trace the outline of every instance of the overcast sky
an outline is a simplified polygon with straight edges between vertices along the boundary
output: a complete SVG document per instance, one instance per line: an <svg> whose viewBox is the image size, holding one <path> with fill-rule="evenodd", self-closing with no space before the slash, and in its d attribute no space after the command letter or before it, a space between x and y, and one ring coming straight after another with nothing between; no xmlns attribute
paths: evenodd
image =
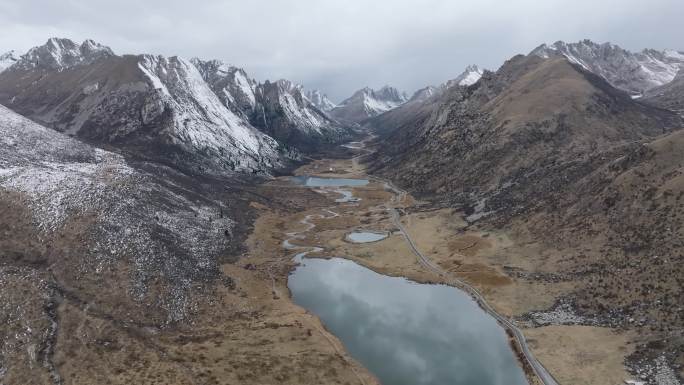
<svg viewBox="0 0 684 385"><path fill-rule="evenodd" d="M287 78L303 84L308 88L319 88L337 102L363 86L378 87L389 83L409 92L429 84L438 84L457 75L470 63L493 70L514 54L528 52L541 43L559 40L572 41L588 38L599 42L610 41L631 50L670 48L684 50L684 0L338 0L193 0L0 0L0 52L14 49L22 51L45 42L49 36L66 37L79 41L89 37L109 46L117 53L149 53L219 59L244 68L258 80Z"/></svg>

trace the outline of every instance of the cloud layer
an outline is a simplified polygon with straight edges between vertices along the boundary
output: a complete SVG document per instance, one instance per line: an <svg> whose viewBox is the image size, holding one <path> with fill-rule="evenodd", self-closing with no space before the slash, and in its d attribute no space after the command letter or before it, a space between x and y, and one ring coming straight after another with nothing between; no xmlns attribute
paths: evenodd
<svg viewBox="0 0 684 385"><path fill-rule="evenodd" d="M544 0L483 0L477 1L435 0L346 0L204 0L200 1L160 0L120 0L116 2L97 0L21 0L0 0L0 51L16 49L21 51L42 43L50 36L67 37L76 40L91 38L110 46L118 53L155 53L190 57L217 58L245 68L258 80L286 78L299 82L310 88L320 88L337 102L365 84L374 87L391 84L409 92L428 84L436 84L459 74L465 66L472 63L494 70L505 60L516 53L526 53L541 43L559 40L572 41L588 38L599 42L610 41L632 50L647 48L665 48L684 49L684 3L680 0Z"/></svg>

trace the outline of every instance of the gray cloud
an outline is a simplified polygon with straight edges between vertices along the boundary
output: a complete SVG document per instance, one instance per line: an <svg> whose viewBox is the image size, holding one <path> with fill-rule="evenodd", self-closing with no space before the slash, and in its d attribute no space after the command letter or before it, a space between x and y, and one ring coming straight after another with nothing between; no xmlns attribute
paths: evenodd
<svg viewBox="0 0 684 385"><path fill-rule="evenodd" d="M155 53L188 57L217 58L245 68L259 80L284 77L302 83L309 88L319 88L338 101L364 85L377 87L387 83L408 91L430 84L436 84L458 75L467 64L473 63L494 70L506 59L517 53L526 53L541 43L559 40L574 41L586 38L601 42L610 41L632 50L647 48L665 48L684 49L684 3L680 0L492 0L467 1L445 0L349 0L345 1L309 0L183 0L120 0L115 2L99 0L0 0L0 52L11 49L24 50L42 43L50 36L68 37L77 40L92 38L112 47L118 53Z"/></svg>

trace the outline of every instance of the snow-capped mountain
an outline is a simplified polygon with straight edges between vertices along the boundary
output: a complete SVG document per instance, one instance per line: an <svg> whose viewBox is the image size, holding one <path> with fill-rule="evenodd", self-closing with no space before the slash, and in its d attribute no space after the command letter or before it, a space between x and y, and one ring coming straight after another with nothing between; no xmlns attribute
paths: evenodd
<svg viewBox="0 0 684 385"><path fill-rule="evenodd" d="M147 78L148 84L156 90L156 97L148 101L143 118L148 121L154 121L161 118L166 111L170 111L173 125L165 131L172 143L190 147L190 150L208 151L215 157L229 163L234 169L256 169L274 167L278 161L277 142L257 130L225 106L209 86L193 63L180 57L167 58L160 56L142 55L139 60L138 66Z"/></svg>
<svg viewBox="0 0 684 385"><path fill-rule="evenodd" d="M327 97L327 95L318 90L307 90L305 95L312 103L316 107L325 112L328 112L337 106Z"/></svg>
<svg viewBox="0 0 684 385"><path fill-rule="evenodd" d="M473 84L477 82L481 77L484 71L476 65L469 65L460 75L455 78L448 81L441 85L442 88L449 88L456 85L463 86L468 86Z"/></svg>
<svg viewBox="0 0 684 385"><path fill-rule="evenodd" d="M306 97L302 86L284 79L260 84L250 78L244 70L215 60L209 61L193 59L193 63L199 70L204 80L227 108L250 124L285 144L310 150L318 144L338 141L349 135L349 131L329 117Z"/></svg>
<svg viewBox="0 0 684 385"><path fill-rule="evenodd" d="M110 48L97 43L91 40L86 40L80 45L68 39L58 38L50 38L44 45L30 49L25 55L22 55L19 64L23 69L38 68L46 70L55 70L60 71L81 64L88 64L100 59L114 56L113 52Z"/></svg>
<svg viewBox="0 0 684 385"><path fill-rule="evenodd" d="M604 78L615 87L636 95L644 94L644 92L672 81L679 70L684 67L684 53L672 50L659 51L645 48L642 52L634 53L610 43L599 44L589 40L584 40L576 43L567 43L559 41L551 45L543 44L532 51L531 54L546 58L559 55L564 56L570 61Z"/></svg>
<svg viewBox="0 0 684 385"><path fill-rule="evenodd" d="M462 73L455 78L447 81L437 87L433 86L428 86L417 90L409 100L409 102L423 102L435 96L444 93L445 90L455 86L469 86L477 82L485 72L476 65L469 65Z"/></svg>
<svg viewBox="0 0 684 385"><path fill-rule="evenodd" d="M12 50L0 55L0 72L2 72L8 68L16 63L19 59L19 57L14 50Z"/></svg>
<svg viewBox="0 0 684 385"><path fill-rule="evenodd" d="M254 125L275 138L289 145L293 145L309 149L313 149L317 144L337 142L349 137L351 132L349 128L335 121L311 102L305 95L303 87L288 80L283 79L273 82L266 81L256 87L256 97L257 103L252 121Z"/></svg>
<svg viewBox="0 0 684 385"><path fill-rule="evenodd" d="M217 60L204 61L194 57L191 61L198 69L202 76L209 86L225 106L235 113L249 120L253 114L256 103L255 90L257 86L257 82L249 77L245 71L241 68L229 65Z"/></svg>
<svg viewBox="0 0 684 385"><path fill-rule="evenodd" d="M252 126L249 121L227 107L209 86L193 63L182 58L146 55L132 56L117 56L108 48L88 40L80 45L66 39L50 39L45 45L31 49L10 70L0 73L0 103L42 124L91 141L141 151L147 156L163 159L196 171L237 172L267 172L282 165L288 157L275 140Z"/></svg>
<svg viewBox="0 0 684 385"><path fill-rule="evenodd" d="M345 100L332 110L330 112L332 116L343 121L355 122L359 122L393 109L405 103L409 99L404 93L400 93L395 87L385 86L378 90L374 90L368 87L362 89L355 92L352 96Z"/></svg>

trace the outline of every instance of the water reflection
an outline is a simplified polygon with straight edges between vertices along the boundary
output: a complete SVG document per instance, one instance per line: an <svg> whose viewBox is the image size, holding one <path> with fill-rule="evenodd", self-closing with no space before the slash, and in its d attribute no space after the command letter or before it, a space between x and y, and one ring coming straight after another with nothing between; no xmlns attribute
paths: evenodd
<svg viewBox="0 0 684 385"><path fill-rule="evenodd" d="M363 232L357 231L359 232L354 232L347 234L346 238L351 242L358 243L364 243L375 242L386 238L388 234L379 232Z"/></svg>
<svg viewBox="0 0 684 385"><path fill-rule="evenodd" d="M501 327L466 295L457 289L448 286L416 284L405 279L383 276L347 260L336 258L331 260L307 259L290 276L288 284L296 303L308 309L320 317L328 329L344 343L347 350L386 385L447 384L480 385L518 385L527 383Z"/></svg>
<svg viewBox="0 0 684 385"><path fill-rule="evenodd" d="M293 183L310 187L331 187L354 186L365 186L370 182L366 179L359 179L337 178L325 178L305 176L295 176L290 178Z"/></svg>

